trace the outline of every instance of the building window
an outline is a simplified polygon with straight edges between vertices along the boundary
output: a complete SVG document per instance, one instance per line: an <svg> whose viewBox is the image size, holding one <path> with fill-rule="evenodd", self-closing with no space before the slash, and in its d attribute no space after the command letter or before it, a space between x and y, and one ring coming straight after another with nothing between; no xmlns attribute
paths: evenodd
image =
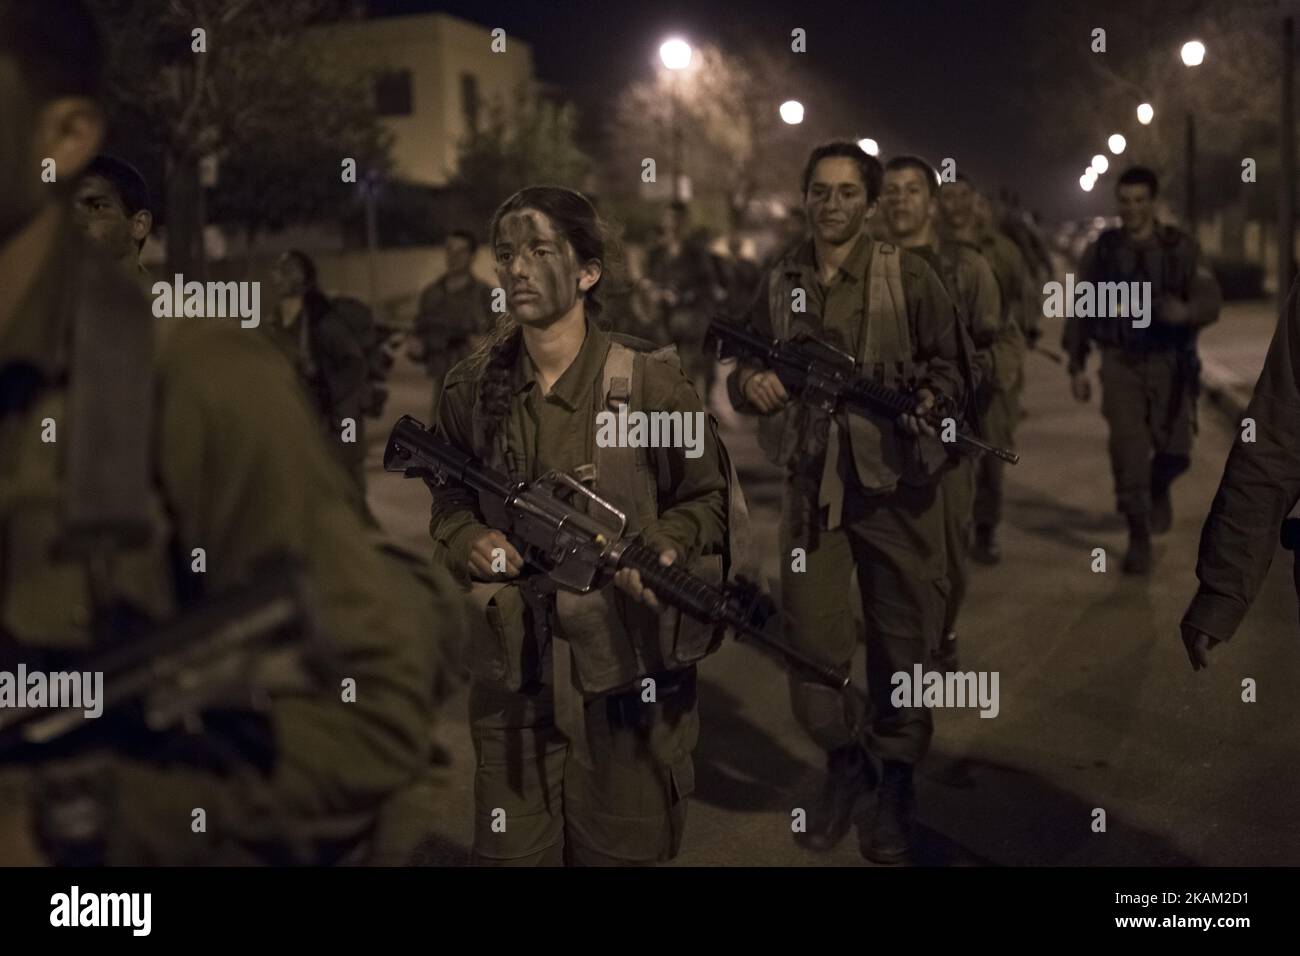
<svg viewBox="0 0 1300 956"><path fill-rule="evenodd" d="M375 77L375 94L376 110L380 116L412 116L412 93L411 74L408 69L381 73Z"/></svg>
<svg viewBox="0 0 1300 956"><path fill-rule="evenodd" d="M462 73L460 77L462 111L467 129L471 131L477 131L480 108L479 88L476 75L468 73Z"/></svg>

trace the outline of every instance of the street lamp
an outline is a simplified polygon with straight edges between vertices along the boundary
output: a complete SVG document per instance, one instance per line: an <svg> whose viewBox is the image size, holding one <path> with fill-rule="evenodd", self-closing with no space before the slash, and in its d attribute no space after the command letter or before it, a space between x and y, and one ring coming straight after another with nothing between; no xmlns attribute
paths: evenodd
<svg viewBox="0 0 1300 956"><path fill-rule="evenodd" d="M1195 236L1197 222L1195 186L1195 166L1196 136L1194 115L1190 107L1186 114L1186 157L1187 167L1186 198L1185 202L1188 230ZM1183 45L1180 52L1182 62L1189 68L1194 68L1203 62L1206 52L1205 44L1198 40L1192 40Z"/></svg>
<svg viewBox="0 0 1300 956"><path fill-rule="evenodd" d="M672 175L673 179L672 192L674 201L681 201L681 187L682 169L681 165L682 135L679 118L680 109L678 73L690 65L693 53L692 47L686 41L679 38L671 38L662 43L659 50L662 63L673 74L671 96L672 156Z"/></svg>
<svg viewBox="0 0 1300 956"><path fill-rule="evenodd" d="M789 100L782 103L779 108L779 112L783 121L789 125L798 125L803 121L804 115L804 107L798 100Z"/></svg>
<svg viewBox="0 0 1300 956"><path fill-rule="evenodd" d="M1102 154L1095 154L1092 158L1090 167L1098 176L1105 173L1109 166L1109 160Z"/></svg>
<svg viewBox="0 0 1300 956"><path fill-rule="evenodd" d="M862 138L857 141L857 144L864 152L873 157L878 156L880 150L879 145L873 138Z"/></svg>
<svg viewBox="0 0 1300 956"><path fill-rule="evenodd" d="M1184 44L1181 49L1180 54L1183 62L1186 66L1191 67L1199 66L1204 60L1206 49L1203 43L1198 40L1192 40Z"/></svg>
<svg viewBox="0 0 1300 956"><path fill-rule="evenodd" d="M1153 121L1154 115L1154 110L1151 104L1144 102L1138 106L1136 111L1138 121L1143 125L1148 125Z"/></svg>
<svg viewBox="0 0 1300 956"><path fill-rule="evenodd" d="M1080 177L1079 182L1081 189L1086 192L1090 192L1094 186L1096 181L1096 177L1086 173Z"/></svg>
<svg viewBox="0 0 1300 956"><path fill-rule="evenodd" d="M1126 138L1122 134L1116 133L1108 137L1108 147L1112 154L1118 155L1123 153L1127 144Z"/></svg>

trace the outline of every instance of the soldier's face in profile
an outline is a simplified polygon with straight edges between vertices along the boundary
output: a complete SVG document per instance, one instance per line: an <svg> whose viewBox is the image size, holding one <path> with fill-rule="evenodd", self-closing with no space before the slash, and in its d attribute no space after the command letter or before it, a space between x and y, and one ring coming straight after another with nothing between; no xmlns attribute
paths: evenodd
<svg viewBox="0 0 1300 956"><path fill-rule="evenodd" d="M295 257L285 253L276 262L273 272L273 279L276 289L282 297L302 295L306 288L306 278L301 265Z"/></svg>
<svg viewBox="0 0 1300 956"><path fill-rule="evenodd" d="M934 207L934 199L924 173L920 170L911 167L885 171L882 189L882 206L891 234L899 238L910 237L922 230L932 218Z"/></svg>
<svg viewBox="0 0 1300 956"><path fill-rule="evenodd" d="M945 220L954 227L961 228L967 225L973 218L975 207L975 193L966 182L958 181L944 184L941 190L939 204Z"/></svg>
<svg viewBox="0 0 1300 956"><path fill-rule="evenodd" d="M860 232L865 222L875 211L875 205L868 206L866 188L856 162L847 157L828 157L819 161L813 171L805 198L805 209L810 227L817 238L826 243L839 245L854 239Z"/></svg>
<svg viewBox="0 0 1300 956"><path fill-rule="evenodd" d="M128 258L136 252L135 217L128 216L126 209L114 186L107 180L98 176L88 176L83 178L75 194L74 205L78 223L87 237L100 246L113 257L119 259ZM142 211L138 216L147 215Z"/></svg>
<svg viewBox="0 0 1300 956"><path fill-rule="evenodd" d="M498 282L505 290L511 315L523 325L546 326L568 314L582 296L600 277L601 266L599 261L580 263L571 245L546 214L533 208L511 211L501 219L493 243Z"/></svg>
<svg viewBox="0 0 1300 956"><path fill-rule="evenodd" d="M463 272L468 270L471 266L473 256L468 240L462 237L450 237L445 244L447 267L448 272Z"/></svg>
<svg viewBox="0 0 1300 956"><path fill-rule="evenodd" d="M1142 232L1151 224L1154 214L1154 199L1147 185L1141 183L1120 185L1117 189L1117 196L1120 218L1126 230L1135 233Z"/></svg>

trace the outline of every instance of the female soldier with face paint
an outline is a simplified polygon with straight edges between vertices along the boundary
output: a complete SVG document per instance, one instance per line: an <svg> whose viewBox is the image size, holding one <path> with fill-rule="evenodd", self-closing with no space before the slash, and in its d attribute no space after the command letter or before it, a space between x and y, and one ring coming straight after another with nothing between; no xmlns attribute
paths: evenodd
<svg viewBox="0 0 1300 956"><path fill-rule="evenodd" d="M553 593L501 532L486 527L474 496L457 487L433 487L431 531L438 556L468 585L479 609L466 660L472 676L469 711L476 756L474 860L479 864L560 865L648 864L673 859L682 843L686 798L693 789L692 753L698 734L694 667L654 670L666 626L685 632L692 624L661 607L635 571L619 571L613 586L581 597ZM661 552L661 559L719 579L726 534L726 472L711 432L700 457L687 458L681 448L636 450L636 481L616 481L609 454L596 446L596 414L621 399L641 410L698 413L702 402L672 357L600 328L600 288L608 260L602 227L588 199L566 188L544 186L522 189L499 207L488 229L498 277L510 310L483 348L448 372L434 432L518 480L533 480L553 469L573 474L628 513L629 529ZM631 381L609 371L636 351Z"/></svg>

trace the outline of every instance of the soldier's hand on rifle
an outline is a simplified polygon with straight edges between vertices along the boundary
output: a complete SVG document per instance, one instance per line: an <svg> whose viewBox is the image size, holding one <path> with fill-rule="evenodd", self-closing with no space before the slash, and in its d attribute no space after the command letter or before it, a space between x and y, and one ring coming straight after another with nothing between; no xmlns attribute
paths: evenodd
<svg viewBox="0 0 1300 956"><path fill-rule="evenodd" d="M743 390L746 400L762 414L771 414L783 409L789 400L788 394L776 373L771 371L760 371L753 374L746 380Z"/></svg>
<svg viewBox="0 0 1300 956"><path fill-rule="evenodd" d="M625 568L615 573L614 584L638 602L650 607L657 612L661 612L662 608L652 590L646 587L642 583L640 574L638 570ZM660 553L660 565L667 566L673 564L677 557L676 549L669 548Z"/></svg>
<svg viewBox="0 0 1300 956"><path fill-rule="evenodd" d="M1207 634L1189 625L1183 625L1181 629L1182 638L1189 660L1194 671L1209 668L1209 651L1221 642Z"/></svg>
<svg viewBox="0 0 1300 956"><path fill-rule="evenodd" d="M1080 370L1070 373L1070 386L1072 395L1078 402L1089 402L1091 394L1091 386L1089 377L1086 371Z"/></svg>
<svg viewBox="0 0 1300 956"><path fill-rule="evenodd" d="M919 388L915 394L917 404L912 414L906 414L900 415L897 421L898 425L910 434L936 436L936 431L925 419L933 410L936 403L936 395L927 388Z"/></svg>
<svg viewBox="0 0 1300 956"><path fill-rule="evenodd" d="M1160 304L1159 315L1162 322L1175 325L1184 324L1190 320L1191 312L1189 305L1178 297L1166 294L1162 299Z"/></svg>
<svg viewBox="0 0 1300 956"><path fill-rule="evenodd" d="M468 560L471 577L483 581L494 581L517 577L523 568L523 559L501 531L493 529L487 529L470 542ZM505 562L505 571L500 570L502 557Z"/></svg>

